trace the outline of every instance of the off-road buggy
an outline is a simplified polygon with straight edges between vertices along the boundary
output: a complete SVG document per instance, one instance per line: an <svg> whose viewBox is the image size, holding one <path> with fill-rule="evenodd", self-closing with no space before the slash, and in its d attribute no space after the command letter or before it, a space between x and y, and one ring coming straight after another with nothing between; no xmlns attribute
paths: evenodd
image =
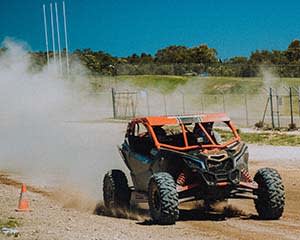
<svg viewBox="0 0 300 240"><path fill-rule="evenodd" d="M258 170L253 180L248 171L248 147L242 142L237 130L227 115L219 112L218 114L204 114L194 115L150 117L136 118L129 122L123 144L119 148L120 153L130 171L133 186L129 187L125 174L119 170L111 170L105 175L103 185L103 195L105 206L109 208L124 208L129 207L131 201L148 200L150 214L154 222L161 224L174 224L179 216L179 204L186 201L201 200L208 204L213 202L236 198L254 199L256 209L261 219L279 219L283 213L285 201L284 187L280 175L275 169L265 168Z"/></svg>

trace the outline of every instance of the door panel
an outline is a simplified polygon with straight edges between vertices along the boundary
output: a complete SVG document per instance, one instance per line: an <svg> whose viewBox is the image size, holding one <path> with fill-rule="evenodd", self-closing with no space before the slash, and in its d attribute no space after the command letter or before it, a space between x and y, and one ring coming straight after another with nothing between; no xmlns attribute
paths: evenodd
<svg viewBox="0 0 300 240"><path fill-rule="evenodd" d="M128 163L129 163L131 170L131 174L136 190L141 191L147 191L148 187L148 183L149 179L152 174L150 167L153 161L153 159L150 152L154 145L147 128L144 124L140 123L135 123L130 130L130 134L128 135L129 145L130 143L129 159Z"/></svg>
<svg viewBox="0 0 300 240"><path fill-rule="evenodd" d="M151 167L152 160L150 157L146 156L140 154L135 152L131 152L130 155L130 165L132 169L132 176L133 180L136 190L143 191L147 191L148 187L148 182L152 174L150 170L150 165Z"/></svg>

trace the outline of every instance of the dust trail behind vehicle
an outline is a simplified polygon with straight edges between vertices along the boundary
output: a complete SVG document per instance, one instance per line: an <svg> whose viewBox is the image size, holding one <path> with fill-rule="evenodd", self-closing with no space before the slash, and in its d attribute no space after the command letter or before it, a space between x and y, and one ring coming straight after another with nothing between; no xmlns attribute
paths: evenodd
<svg viewBox="0 0 300 240"><path fill-rule="evenodd" d="M1 75L0 86L0 169L16 173L21 176L22 180L31 182L38 186L67 188L71 192L77 191L82 193L87 197L95 200L100 198L100 180L107 168L122 167L115 145L121 141L123 128L111 123L98 122L102 118L107 116L110 111L109 96L103 94L93 95L84 69L77 61L73 60L70 79L65 79L57 70L54 63L40 70L32 69L32 63L27 51L27 47L6 38L2 45L7 49L0 57L0 71Z"/></svg>

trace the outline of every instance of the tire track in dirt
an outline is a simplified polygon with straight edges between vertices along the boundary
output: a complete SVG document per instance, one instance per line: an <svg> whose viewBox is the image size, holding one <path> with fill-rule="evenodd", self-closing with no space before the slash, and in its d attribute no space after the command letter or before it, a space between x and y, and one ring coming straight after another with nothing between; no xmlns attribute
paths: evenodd
<svg viewBox="0 0 300 240"><path fill-rule="evenodd" d="M193 221L185 222L187 228L204 229L208 232L216 232L220 239L235 239L246 240L253 239L257 240L274 239L289 239L293 240L300 239L300 206L299 201L300 197L299 184L297 180L300 175L300 168L292 169L286 169L281 166L279 166L278 170L282 176L285 187L286 195L286 204L283 216L280 220L267 221L259 220L252 200L230 200L230 203L235 207L245 212L245 216L241 215L234 218L227 219L223 221ZM250 170L254 174L257 169L266 165L266 162L258 162L260 163L253 164Z"/></svg>
<svg viewBox="0 0 300 240"><path fill-rule="evenodd" d="M300 210L299 206L300 192L300 182L298 181L300 174L300 161L299 165L292 167L288 165L286 160L274 163L267 161L250 161L250 173L254 175L258 168L269 166L276 168L281 174L285 186L286 196L286 206L283 216L280 220L272 221L264 221L257 219L257 214L252 200L230 200L229 203L231 207L228 211L221 209L210 212L204 212L198 209L191 209L192 205L182 209L180 218L176 225L163 227L152 225L147 214L147 210L133 207L133 211L124 213L114 213L106 212L101 204L99 205L100 215L111 216L107 218L99 216L99 221L109 222L110 226L115 226L115 231L119 233L119 227L121 223L128 224L128 231L127 235L134 236L142 236L147 238L158 239L157 233L167 239L218 239L261 240L270 239L274 240L281 239L286 239L293 240L300 239ZM0 184L5 184L19 188L21 183L8 177L10 175L0 172ZM53 200L53 193L42 190L33 186L28 186L28 190L42 195ZM66 208L78 208L74 205L62 205ZM132 219L124 222L118 218ZM97 218L97 216L93 216L93 219ZM86 224L90 224L87 220Z"/></svg>

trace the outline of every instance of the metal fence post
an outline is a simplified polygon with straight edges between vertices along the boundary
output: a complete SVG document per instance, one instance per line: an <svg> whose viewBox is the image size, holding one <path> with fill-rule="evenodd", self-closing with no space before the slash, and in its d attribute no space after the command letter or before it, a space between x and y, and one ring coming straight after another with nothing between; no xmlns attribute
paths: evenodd
<svg viewBox="0 0 300 240"><path fill-rule="evenodd" d="M298 86L298 101L299 115L299 122L300 120L300 86Z"/></svg>
<svg viewBox="0 0 300 240"><path fill-rule="evenodd" d="M246 125L248 128L249 124L249 120L248 111L248 107L247 94L243 95L245 96L245 104L246 118Z"/></svg>
<svg viewBox="0 0 300 240"><path fill-rule="evenodd" d="M113 87L112 89L112 98L113 112L113 116L114 120L116 117L116 113L115 98L115 91Z"/></svg>
<svg viewBox="0 0 300 240"><path fill-rule="evenodd" d="M167 110L166 101L166 97L163 93L163 99L164 105L165 115L167 115Z"/></svg>
<svg viewBox="0 0 300 240"><path fill-rule="evenodd" d="M290 126L292 130L294 128L294 124L293 111L293 106L292 99L293 101L292 96L292 89L290 86L289 91L290 106L291 125L292 126Z"/></svg>
<svg viewBox="0 0 300 240"><path fill-rule="evenodd" d="M134 103L133 96L131 96L132 102L131 100L132 113L133 117L135 117L137 112L138 112L138 94L135 94L135 101Z"/></svg>
<svg viewBox="0 0 300 240"><path fill-rule="evenodd" d="M201 101L202 113L204 113L205 112L204 107L204 99L203 94L201 97Z"/></svg>
<svg viewBox="0 0 300 240"><path fill-rule="evenodd" d="M184 92L181 92L182 96L182 102L183 114L185 114L185 97Z"/></svg>
<svg viewBox="0 0 300 240"><path fill-rule="evenodd" d="M273 104L273 98L272 100L273 95L272 88L270 88L270 107L271 115L272 125L272 129L276 128L275 127L274 119Z"/></svg>
<svg viewBox="0 0 300 240"><path fill-rule="evenodd" d="M146 97L147 111L148 116L150 116L150 110L149 97L148 91L144 91L146 92Z"/></svg>
<svg viewBox="0 0 300 240"><path fill-rule="evenodd" d="M264 111L262 121L262 127L264 125L265 119L266 114L268 106L270 99L270 97L268 97L267 100Z"/></svg>
<svg viewBox="0 0 300 240"><path fill-rule="evenodd" d="M277 123L279 130L280 128L280 118L279 103L279 98L278 91L276 88L276 101L277 115Z"/></svg>
<svg viewBox="0 0 300 240"><path fill-rule="evenodd" d="M225 96L223 91L222 93L223 107L223 112L226 112L225 100Z"/></svg>

